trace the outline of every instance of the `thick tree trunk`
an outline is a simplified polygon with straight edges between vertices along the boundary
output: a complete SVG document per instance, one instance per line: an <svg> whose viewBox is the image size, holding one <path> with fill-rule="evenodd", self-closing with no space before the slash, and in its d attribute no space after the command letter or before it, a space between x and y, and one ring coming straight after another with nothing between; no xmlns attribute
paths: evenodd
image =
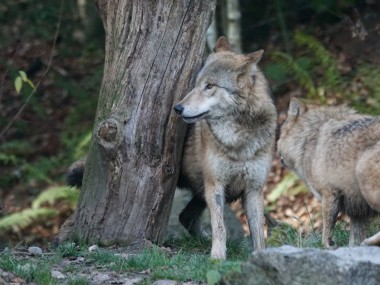
<svg viewBox="0 0 380 285"><path fill-rule="evenodd" d="M205 44L206 30L210 23L215 6L215 0L209 1L184 0L180 1L120 0L96 0L97 5L106 31L106 48L104 74L95 122L93 138L86 166L82 189L77 209L74 215L74 236L107 245L119 242L127 244L147 239L156 242L162 242L165 234L173 196L178 175L183 143L186 127L172 111L173 104L186 94L199 68Z"/></svg>

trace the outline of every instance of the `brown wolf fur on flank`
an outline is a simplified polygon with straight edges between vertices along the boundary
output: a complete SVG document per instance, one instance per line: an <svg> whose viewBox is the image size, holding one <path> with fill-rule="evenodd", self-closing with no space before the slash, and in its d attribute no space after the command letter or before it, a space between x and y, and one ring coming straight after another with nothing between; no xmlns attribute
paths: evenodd
<svg viewBox="0 0 380 285"><path fill-rule="evenodd" d="M213 53L209 55L204 66L197 76L195 88L173 108L181 115L185 122L194 124L190 125L185 144L178 187L190 189L194 196L180 215L180 221L192 235L201 236L203 232L200 223L200 216L207 205L211 214L212 236L211 257L217 259L226 259L226 231L223 219L223 210L225 202L231 202L241 197L247 217L253 243L254 250L264 249L264 206L262 190L271 166L275 136L276 120L276 111L270 93L267 81L257 65L263 53L262 50L246 55L239 55L232 51L226 38L222 37L218 40Z"/></svg>
<svg viewBox="0 0 380 285"><path fill-rule="evenodd" d="M357 244L365 237L367 220L372 216L380 212L380 117L359 114L354 110L346 106L322 107L308 105L296 98L292 98L289 107L287 119L283 125L278 143L278 152L282 158L283 163L288 167L296 171L305 182L313 193L322 201L323 226L322 241L326 248L333 246L332 233L339 210L344 212L351 218L351 228L349 242L350 246ZM380 245L380 233L363 241L363 245Z"/></svg>

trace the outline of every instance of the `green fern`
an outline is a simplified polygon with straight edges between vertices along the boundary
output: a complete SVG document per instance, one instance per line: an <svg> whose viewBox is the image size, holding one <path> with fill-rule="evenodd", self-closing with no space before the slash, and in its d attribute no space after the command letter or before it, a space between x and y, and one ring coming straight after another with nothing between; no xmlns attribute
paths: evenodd
<svg viewBox="0 0 380 285"><path fill-rule="evenodd" d="M61 186L59 187L53 187L48 189L40 194L32 203L32 207L25 209L20 212L14 213L4 217L0 219L0 232L11 232L9 231L17 232L39 221L45 220L52 217L56 216L59 212L54 209L43 207L40 206L47 204L52 205L59 200L64 200L70 203L72 209L74 209L80 193L76 190L71 188Z"/></svg>
<svg viewBox="0 0 380 285"><path fill-rule="evenodd" d="M337 87L341 86L342 80L339 72L337 68L338 64L337 60L333 57L320 41L309 35L296 31L294 39L295 44L300 47L305 47L303 55L297 58L288 53L280 52L277 51L272 53L272 59L288 72L286 74L293 76L298 83L306 89L308 99L318 99L321 103L325 101L325 90L336 90Z"/></svg>
<svg viewBox="0 0 380 285"><path fill-rule="evenodd" d="M20 212L14 213L5 217L0 219L0 232L7 232L11 231L15 232L19 232L20 230L29 226L38 220L49 218L54 216L58 213L55 209L41 208L34 209L32 208L28 208Z"/></svg>
<svg viewBox="0 0 380 285"><path fill-rule="evenodd" d="M17 164L17 160L16 156L12 154L8 154L0 152L0 164L9 165L15 165Z"/></svg>
<svg viewBox="0 0 380 285"><path fill-rule="evenodd" d="M271 54L273 59L283 66L284 69L288 71L291 75L295 76L296 80L304 87L308 90L308 93L313 97L316 93L317 94L315 86L310 73L304 68L303 68L297 60L287 53L275 51Z"/></svg>
<svg viewBox="0 0 380 285"><path fill-rule="evenodd" d="M76 205L78 199L79 193L77 190L64 186L61 186L57 187L53 187L46 190L41 193L32 203L32 209L36 209L41 208L41 206L45 203L52 205L59 200L64 200L70 203L70 204L73 210L74 209Z"/></svg>
<svg viewBox="0 0 380 285"><path fill-rule="evenodd" d="M75 159L80 159L86 155L88 151L92 136L92 132L88 132L81 140L78 145L75 149Z"/></svg>
<svg viewBox="0 0 380 285"><path fill-rule="evenodd" d="M312 55L314 59L316 66L320 66L322 68L323 72L322 71L323 80L322 84L327 86L328 88L333 89L340 85L342 81L339 72L337 68L338 64L337 60L333 57L320 41L313 37L298 31L295 34L295 41L298 46L306 46Z"/></svg>

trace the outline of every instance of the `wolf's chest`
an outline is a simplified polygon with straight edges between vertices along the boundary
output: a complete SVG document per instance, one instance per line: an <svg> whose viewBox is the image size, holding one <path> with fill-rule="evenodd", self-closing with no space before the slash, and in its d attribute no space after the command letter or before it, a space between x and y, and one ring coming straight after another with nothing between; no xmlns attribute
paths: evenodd
<svg viewBox="0 0 380 285"><path fill-rule="evenodd" d="M228 157L220 153L218 154L212 154L208 156L209 166L208 164L209 170L216 179L231 189L240 189L244 188L247 180L249 180L255 171L255 161L247 160L237 160L239 161L232 160Z"/></svg>

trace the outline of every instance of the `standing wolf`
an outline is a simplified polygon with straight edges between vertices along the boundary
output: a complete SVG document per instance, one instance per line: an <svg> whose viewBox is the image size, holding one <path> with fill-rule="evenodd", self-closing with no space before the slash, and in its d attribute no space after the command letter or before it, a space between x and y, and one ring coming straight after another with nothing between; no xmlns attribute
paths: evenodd
<svg viewBox="0 0 380 285"><path fill-rule="evenodd" d="M225 202L231 202L242 197L255 250L264 248L264 235L263 196L262 189L271 165L275 137L276 119L276 111L271 98L267 81L257 65L264 51L259 51L246 55L234 54L224 36L218 40L214 51L208 58L203 68L198 74L195 88L179 103L174 108L177 113L181 115L185 122L192 123L189 128L185 144L178 187L190 189L194 196L180 215L180 221L183 225L192 235L199 236L205 235L199 222L201 216L207 205L210 209L212 230L212 244L211 257L215 259L226 259L226 231L223 219L223 210ZM69 185L80 187L83 175L85 160L81 160L73 164L68 171L67 177Z"/></svg>
<svg viewBox="0 0 380 285"><path fill-rule="evenodd" d="M364 238L368 218L380 211L380 118L366 115L360 115L356 111L345 106L331 107L319 107L306 104L295 98L291 98L287 119L281 129L281 134L278 143L278 151L285 166L295 170L308 186L315 196L322 200L323 229L322 236L323 245L327 248L333 246L332 233L336 220L339 211L344 211L351 218L351 228L349 242L350 246L357 244ZM380 244L380 233L363 241L363 244L373 245Z"/></svg>
<svg viewBox="0 0 380 285"><path fill-rule="evenodd" d="M225 202L231 202L242 197L255 251L264 248L264 236L263 195L262 190L271 166L275 136L276 120L276 112L270 93L267 81L257 65L263 53L262 50L246 55L240 55L233 53L226 38L220 37L213 52L206 61L204 66L197 76L195 88L180 102L174 108L186 123L195 123L190 125L185 145L178 187L190 189L194 196L180 215L180 221L187 230L193 235L199 236L204 233L200 225L200 217L207 205L210 211L212 231L212 242L211 257L217 259L226 259L226 231L223 219L223 210Z"/></svg>

